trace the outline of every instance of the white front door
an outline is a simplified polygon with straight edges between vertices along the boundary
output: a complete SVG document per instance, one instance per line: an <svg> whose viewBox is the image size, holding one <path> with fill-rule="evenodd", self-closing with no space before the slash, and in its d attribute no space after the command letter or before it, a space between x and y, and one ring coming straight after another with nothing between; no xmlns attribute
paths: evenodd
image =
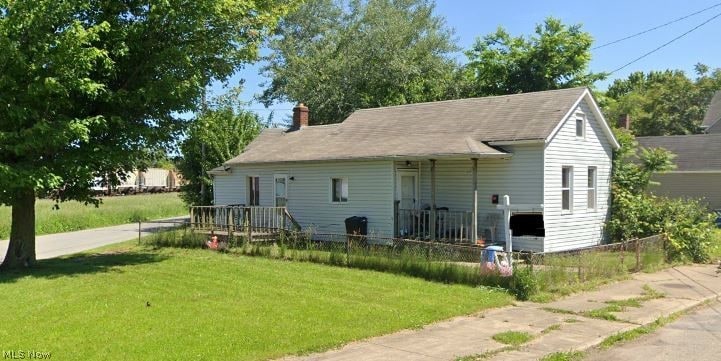
<svg viewBox="0 0 721 361"><path fill-rule="evenodd" d="M399 209L415 209L419 208L419 200L418 170L398 170L396 184L396 200L399 201Z"/></svg>
<svg viewBox="0 0 721 361"><path fill-rule="evenodd" d="M274 177L274 183L275 201L274 203L276 207L285 207L287 204L287 190L288 178L286 174L276 174Z"/></svg>

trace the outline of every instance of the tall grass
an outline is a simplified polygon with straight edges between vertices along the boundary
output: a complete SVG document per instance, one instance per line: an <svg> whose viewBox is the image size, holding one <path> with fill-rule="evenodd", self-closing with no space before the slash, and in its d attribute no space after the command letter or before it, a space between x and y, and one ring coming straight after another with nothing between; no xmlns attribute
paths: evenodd
<svg viewBox="0 0 721 361"><path fill-rule="evenodd" d="M535 256L528 260L528 267L532 267L542 295L533 299L538 301L552 298L591 288L603 283L626 278L639 267L639 271L652 272L667 266L665 253L662 242L644 245L641 249L639 258L640 262L637 266L635 251L618 249L614 250L551 254Z"/></svg>
<svg viewBox="0 0 721 361"><path fill-rule="evenodd" d="M364 239L313 241L310 233L283 233L273 240L247 242L241 237L231 239L229 252L243 255L324 264L410 276L443 283L507 288L522 300L546 301L560 296L595 287L600 284L625 278L637 269L635 252L621 249L612 250L536 255L522 261L518 256L513 276L504 278L497 272L489 272L480 268L480 250L467 247L422 242L400 241L389 244L373 244ZM147 244L158 247L178 247L185 248L202 247L209 238L208 234L200 236L185 230L175 230L158 234L148 239ZM651 271L664 265L665 260L663 247L643 247L640 257L642 270Z"/></svg>
<svg viewBox="0 0 721 361"><path fill-rule="evenodd" d="M188 211L186 206L180 199L176 193L161 194L136 195L128 196L104 197L100 206L96 208L92 205L85 205L79 202L67 202L59 204L59 209L54 209L55 202L47 199L39 199L36 203L36 234L48 234L72 231L135 222L139 220L150 220L185 215ZM0 211L0 239L7 239L10 233L11 213L10 207L1 206Z"/></svg>
<svg viewBox="0 0 721 361"><path fill-rule="evenodd" d="M208 235L193 232L186 228L167 231L162 231L154 234L141 240L141 244L157 248L165 247L180 248L200 248L204 247L209 239Z"/></svg>

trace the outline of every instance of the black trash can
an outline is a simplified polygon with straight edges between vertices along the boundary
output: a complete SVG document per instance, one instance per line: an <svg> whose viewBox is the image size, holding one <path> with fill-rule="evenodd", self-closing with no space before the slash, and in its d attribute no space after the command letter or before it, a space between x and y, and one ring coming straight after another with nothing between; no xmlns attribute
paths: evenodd
<svg viewBox="0 0 721 361"><path fill-rule="evenodd" d="M346 233L350 235L367 235L368 223L367 217L354 216L345 219Z"/></svg>

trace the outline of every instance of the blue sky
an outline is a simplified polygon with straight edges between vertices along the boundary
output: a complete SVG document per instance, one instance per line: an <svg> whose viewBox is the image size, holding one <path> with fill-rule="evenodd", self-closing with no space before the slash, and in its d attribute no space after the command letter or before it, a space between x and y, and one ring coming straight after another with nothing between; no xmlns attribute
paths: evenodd
<svg viewBox="0 0 721 361"><path fill-rule="evenodd" d="M550 15L559 18L566 24L582 24L584 29L592 34L598 45L636 33L719 3L719 0L696 0L684 1L654 0L572 1L568 0L530 1L437 0L436 13L445 17L448 26L454 29L458 44L464 49L469 48L478 37L495 31L498 26L503 26L513 35L527 35L532 33L536 24ZM607 82L597 84L603 90L613 79L623 78L633 71L642 71L672 69L681 69L693 75L693 66L700 62L714 68L721 67L721 16L659 51L613 74ZM617 44L592 51L593 58L590 67L593 72L609 71L615 69L689 30L715 15L721 13L721 5L710 10L657 30ZM263 91L261 85L266 79L259 75L260 63L243 69L229 82L236 85L240 79L245 79L244 100L251 101L254 95ZM284 119L291 112L292 104L275 104L271 108L276 110L276 120ZM261 104L253 103L250 107L265 117L270 113ZM217 83L212 89L213 93L223 92ZM462 54L458 54L459 61L466 59Z"/></svg>

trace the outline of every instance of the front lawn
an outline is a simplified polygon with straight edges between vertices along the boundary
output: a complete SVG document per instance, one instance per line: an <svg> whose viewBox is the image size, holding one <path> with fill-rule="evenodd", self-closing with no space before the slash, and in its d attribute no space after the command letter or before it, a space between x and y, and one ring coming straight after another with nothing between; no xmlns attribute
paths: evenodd
<svg viewBox="0 0 721 361"><path fill-rule="evenodd" d="M152 249L126 244L100 252L42 261L30 274L0 273L0 309L4 310L0 335L0 347L4 350L32 350L52 353L53 359L154 360L205 359L253 360L275 358L283 355L327 349L350 341L422 325L454 316L509 304L512 298L503 292L465 286L446 285L403 276L307 263L219 254L204 250Z"/></svg>
<svg viewBox="0 0 721 361"><path fill-rule="evenodd" d="M178 216L187 215L189 210L176 193L166 193L164 194L148 194L124 196L103 197L101 205L97 208L92 205L85 205L79 202L71 202L61 203L58 210L52 209L56 202L46 199L40 199L36 201L36 231L37 235L73 231L136 222L140 220L148 220ZM10 233L11 213L10 207L0 206L0 240L8 238Z"/></svg>

